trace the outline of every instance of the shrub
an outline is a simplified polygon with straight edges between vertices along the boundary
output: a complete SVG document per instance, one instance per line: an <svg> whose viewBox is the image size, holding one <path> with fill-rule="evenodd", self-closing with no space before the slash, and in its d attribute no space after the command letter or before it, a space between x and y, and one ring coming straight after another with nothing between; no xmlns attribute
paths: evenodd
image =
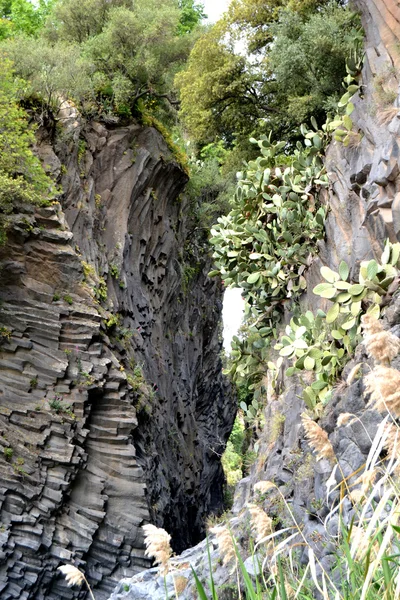
<svg viewBox="0 0 400 600"><path fill-rule="evenodd" d="M49 401L49 406L50 410L51 410L57 414L65 414L70 417L73 418L75 417L70 405L63 402L62 398L56 395L53 399Z"/></svg>
<svg viewBox="0 0 400 600"><path fill-rule="evenodd" d="M10 462L13 456L14 452L13 448L9 447L4 447L3 449L3 453L6 461L9 462Z"/></svg>
<svg viewBox="0 0 400 600"><path fill-rule="evenodd" d="M35 140L33 129L29 127L26 113L17 104L19 89L24 85L22 81L14 79L10 61L0 54L0 243L4 243L7 224L7 216L23 204L41 204L53 197L56 191L54 184L45 173L39 161L32 151Z"/></svg>

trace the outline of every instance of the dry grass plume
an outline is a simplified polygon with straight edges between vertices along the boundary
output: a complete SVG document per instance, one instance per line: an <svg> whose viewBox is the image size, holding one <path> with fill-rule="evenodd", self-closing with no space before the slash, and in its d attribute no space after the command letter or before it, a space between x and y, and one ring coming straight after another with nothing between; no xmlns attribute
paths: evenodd
<svg viewBox="0 0 400 600"><path fill-rule="evenodd" d="M272 520L263 509L258 506L254 504L249 504L248 507L251 517L251 526L255 536L256 543L258 543L262 540L267 536L271 534L273 530L273 524Z"/></svg>
<svg viewBox="0 0 400 600"><path fill-rule="evenodd" d="M151 524L147 524L142 527L145 534L144 542L146 547L145 555L154 558L156 564L159 564L159 568L160 574L165 575L168 573L169 567L169 562L172 555L172 550L170 544L171 536L166 531Z"/></svg>
<svg viewBox="0 0 400 600"><path fill-rule="evenodd" d="M389 367L377 366L365 378L365 387L367 392L371 394L370 402L377 411L382 412L389 411L394 417L400 417L400 372Z"/></svg>
<svg viewBox="0 0 400 600"><path fill-rule="evenodd" d="M306 437L311 447L315 452L317 460L325 459L333 461L335 458L333 448L328 438L328 434L314 421L306 414L302 413L302 424L304 428Z"/></svg>

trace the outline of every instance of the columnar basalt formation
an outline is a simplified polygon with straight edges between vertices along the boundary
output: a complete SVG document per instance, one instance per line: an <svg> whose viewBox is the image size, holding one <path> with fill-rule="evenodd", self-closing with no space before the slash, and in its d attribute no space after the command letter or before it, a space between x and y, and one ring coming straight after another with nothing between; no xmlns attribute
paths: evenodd
<svg viewBox="0 0 400 600"><path fill-rule="evenodd" d="M157 130L134 125L113 128L100 123L82 124L72 108L65 107L63 138L52 146L42 130L38 151L49 172L60 178L64 192L60 203L34 210L22 206L12 217L7 244L1 249L0 366L0 595L2 599L54 599L79 597L55 571L60 564L73 563L84 570L99 600L107 598L117 581L150 565L144 555L141 525L151 520L170 529L177 551L201 538L205 514L221 509L223 476L219 460L234 417L233 401L221 377L219 324L221 309L221 288L207 277L209 259L192 227L187 199L181 194L188 179Z"/></svg>
<svg viewBox="0 0 400 600"><path fill-rule="evenodd" d="M385 240L400 241L400 153L399 149L400 119L399 85L400 79L400 8L395 0L356 0L352 3L361 13L365 36L365 53L359 92L352 99L355 109L351 116L354 128L348 147L333 140L326 153L326 166L331 184L322 200L329 208L324 241L319 242L319 254L307 271L307 291L302 299L302 310L326 309L331 304L312 293L314 286L321 281L320 266L326 265L337 271L342 259L350 265L352 281L357 281L360 263L373 258L380 259ZM301 397L305 382L283 374L289 364L283 366L266 399L264 427L259 439L257 458L249 476L237 484L233 512L233 523L242 522L242 532L249 516L246 508L249 502L258 502L272 519L283 528L293 526L293 515L301 528L302 534L318 558L317 571L322 567L329 573L337 563L337 547L333 541L340 531L340 519L350 524L354 515L354 507L348 498L342 502L341 511L334 514L326 528L324 522L330 510L340 499L340 482L347 477L347 485L352 485L365 466L366 460L382 417L368 402L369 396L364 387L364 378L371 370L374 362L367 356L364 345L360 345L346 367L329 403L318 422L328 435L339 466L327 501L327 483L334 466L328 459L317 461L305 437L300 415L307 409ZM113 600L134 599L139 592L146 600L162 598L163 590L155 573L146 572L130 581L122 582L112 596ZM200 578L208 579L208 559L204 543L182 555L181 573L190 580L181 597L188 600L193 596L194 583L187 565L190 560ZM384 298L385 307L384 324L394 335L400 336L400 301L397 289L392 286L391 294ZM233 580L228 569L216 565L214 576L217 587ZM253 486L260 481L273 481L279 490L272 486L265 494L256 493ZM304 565L309 562L308 549L306 545L297 560ZM217 556L215 540L211 540L211 555L217 564ZM400 357L396 356L391 366L400 371ZM355 417L338 424L338 417L345 414ZM248 563L250 571L254 568L251 556ZM285 501L290 506L291 514L285 509ZM123 584L129 588L128 594L122 588ZM172 586L172 577L167 583Z"/></svg>

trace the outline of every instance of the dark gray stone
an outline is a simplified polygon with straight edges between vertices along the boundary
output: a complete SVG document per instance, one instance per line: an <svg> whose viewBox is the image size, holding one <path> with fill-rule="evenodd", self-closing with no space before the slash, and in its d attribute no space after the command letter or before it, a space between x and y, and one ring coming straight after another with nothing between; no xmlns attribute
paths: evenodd
<svg viewBox="0 0 400 600"><path fill-rule="evenodd" d="M151 565L144 555L142 525L151 521L170 530L175 550L179 551L202 539L206 514L223 510L223 475L220 459L235 416L235 400L222 377L220 323L222 290L219 282L206 277L211 267L205 239L195 240L183 190L188 177L174 159L158 131L134 126L109 130L101 124L88 124L85 132L75 111L70 109L65 124L76 139L87 136L87 152L78 166L76 147L58 143L56 153L47 146L42 153L54 173L62 162L68 171L61 177L64 193L62 204L41 208L35 214L29 206L13 217L7 245L0 248L0 263L8 268L2 274L0 322L12 332L10 340L3 340L0 350L0 430L13 450L13 460L8 463L0 452L0 479L5 490L0 503L0 521L8 533L0 538L0 552L9 558L0 565L0 576L5 581L1 594L2 600L17 598L56 600L77 598L79 589L69 589L56 568L67 561L78 565L87 575L97 600L107 599L119 580ZM182 287L183 268L182 249L192 243L197 270L186 292ZM107 299L103 298L100 306L94 295L102 276L107 284ZM139 365L146 381L136 387L128 383ZM37 556L37 575L21 577L19 569L27 574L32 555ZM119 326L110 327L106 324L112 315L119 315Z"/></svg>

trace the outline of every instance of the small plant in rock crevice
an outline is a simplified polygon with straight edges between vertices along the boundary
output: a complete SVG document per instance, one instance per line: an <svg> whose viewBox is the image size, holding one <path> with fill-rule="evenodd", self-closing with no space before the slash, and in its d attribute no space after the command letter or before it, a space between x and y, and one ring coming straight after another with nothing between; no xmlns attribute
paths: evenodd
<svg viewBox="0 0 400 600"><path fill-rule="evenodd" d="M113 262L110 266L110 273L111 277L116 278L114 279L119 279L120 275L120 270L116 264L114 263Z"/></svg>
<svg viewBox="0 0 400 600"><path fill-rule="evenodd" d="M81 264L83 269L84 279L87 280L91 278L95 278L96 276L96 271L93 265L90 264L85 261L81 261Z"/></svg>
<svg viewBox="0 0 400 600"><path fill-rule="evenodd" d="M8 328L4 326L0 326L0 343L3 341L9 341L11 337L12 333L12 331Z"/></svg>
<svg viewBox="0 0 400 600"><path fill-rule="evenodd" d="M107 285L104 279L105 278L99 277L97 285L93 288L93 292L96 299L100 302L106 302L108 294L107 287Z"/></svg>
<svg viewBox="0 0 400 600"><path fill-rule="evenodd" d="M126 374L127 382L137 397L135 407L138 413L142 412L150 416L153 411L153 402L156 396L157 390L157 386L149 384L146 380L141 365L137 364L132 364L130 369Z"/></svg>
<svg viewBox="0 0 400 600"><path fill-rule="evenodd" d="M14 452L13 448L9 447L4 447L3 450L3 454L7 462L11 462L11 460L14 454Z"/></svg>
<svg viewBox="0 0 400 600"><path fill-rule="evenodd" d="M48 404L51 411L58 415L60 414L64 414L72 418L76 417L75 416L72 410L71 405L65 403L60 396L56 395L53 399L49 400Z"/></svg>

